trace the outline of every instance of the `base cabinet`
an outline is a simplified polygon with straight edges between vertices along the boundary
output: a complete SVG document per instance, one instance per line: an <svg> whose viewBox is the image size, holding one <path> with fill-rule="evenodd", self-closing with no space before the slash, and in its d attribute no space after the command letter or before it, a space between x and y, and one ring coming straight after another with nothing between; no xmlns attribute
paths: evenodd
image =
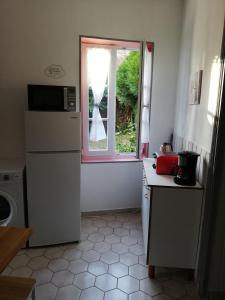
<svg viewBox="0 0 225 300"><path fill-rule="evenodd" d="M156 266L195 269L197 257L201 219L203 195L203 188L173 186L168 186L160 185L160 175L155 174L153 169L150 177L143 175L142 215L143 234L146 258L146 262L150 267L150 276L154 277L154 271L152 267ZM159 176L159 185L151 186L151 176Z"/></svg>

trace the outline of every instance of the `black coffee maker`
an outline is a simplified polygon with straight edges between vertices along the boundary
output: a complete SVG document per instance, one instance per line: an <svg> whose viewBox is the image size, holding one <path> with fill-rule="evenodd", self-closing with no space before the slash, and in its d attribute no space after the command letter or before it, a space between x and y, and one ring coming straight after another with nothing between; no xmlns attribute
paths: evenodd
<svg viewBox="0 0 225 300"><path fill-rule="evenodd" d="M196 184L196 171L197 161L199 154L191 151L184 151L178 153L178 172L175 178L174 177L174 181L176 184L183 185L192 186Z"/></svg>

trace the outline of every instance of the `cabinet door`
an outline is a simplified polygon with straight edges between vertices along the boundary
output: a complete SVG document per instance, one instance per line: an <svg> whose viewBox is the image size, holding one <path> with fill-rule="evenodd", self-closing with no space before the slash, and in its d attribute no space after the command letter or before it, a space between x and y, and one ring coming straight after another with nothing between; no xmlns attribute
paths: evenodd
<svg viewBox="0 0 225 300"><path fill-rule="evenodd" d="M178 188L158 188L154 187L152 193L152 206L150 232L150 254L149 259L150 265L157 266L188 268L194 269L196 265L196 260L198 244L201 215L202 201L202 190Z"/></svg>
<svg viewBox="0 0 225 300"><path fill-rule="evenodd" d="M149 225L150 207L150 187L147 186L146 180L145 176L143 176L143 180L142 197L142 223L143 233L144 249L146 257L146 265L148 262L148 258L149 240Z"/></svg>

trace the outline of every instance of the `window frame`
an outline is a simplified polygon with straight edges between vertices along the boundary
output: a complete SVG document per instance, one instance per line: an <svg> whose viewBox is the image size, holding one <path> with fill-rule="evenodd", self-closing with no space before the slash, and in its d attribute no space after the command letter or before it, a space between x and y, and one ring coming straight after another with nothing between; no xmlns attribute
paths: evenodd
<svg viewBox="0 0 225 300"><path fill-rule="evenodd" d="M119 39L103 38L105 37L86 36L80 35L80 82L80 106L83 119L82 126L82 161L94 162L95 157L98 162L104 161L104 156L107 160L105 161L110 161L110 157L112 157L112 161L116 161L117 157L119 161L123 160L125 161L134 160L134 159L138 160L142 159L143 155L141 151L142 146L140 142L141 134L142 95L143 65L143 48L145 41L140 41ZM108 128L107 126L108 144L108 150L93 150L89 151L88 147L89 135L89 111L88 94L88 90L83 87L84 83L85 75L87 79L87 71L83 67L86 62L87 55L83 55L84 51L83 50L84 48L93 47L109 48L115 50L122 46L107 45L103 44L83 44L81 40L86 38L91 39L104 40L122 43L134 43L139 45L140 56L139 73L138 98L138 112L137 119L136 142L136 152L130 153L129 154L123 153L119 153L115 151L115 129L116 107L116 101L108 101L114 104L113 112L111 112L112 106L108 110L108 118L111 114L111 118L109 118L112 127L112 123L114 128L110 129L113 133L109 139ZM152 92L153 74L154 52L155 46L153 42L147 42L152 44L152 61L151 76L150 99L149 119L150 121L151 109ZM109 89L108 99L109 98L114 96L116 100L116 83L114 82L114 89ZM112 76L113 71L116 72L116 62L111 59L111 65L114 65L114 69L110 75L110 79L114 78L114 81L116 80L116 76ZM147 157L149 153L149 143L147 143ZM116 50L114 56L115 61L116 59ZM133 49L138 49L138 47L133 47ZM110 70L113 70L112 66L110 66ZM111 87L113 86L111 83Z"/></svg>
<svg viewBox="0 0 225 300"><path fill-rule="evenodd" d="M138 147L137 154L138 152L138 157L142 159L148 157L149 157L150 145L150 141L147 143L142 143L141 139L142 123L141 118L142 120L143 106L144 108L143 97L144 89L148 87L148 86L144 85L144 79L145 57L145 50L147 46L148 48L147 44L151 44L151 70L150 68L151 76L151 80L149 85L149 92L150 98L148 108L149 106L149 135L150 133L151 112L152 108L152 98L153 76L153 72L154 56L154 52L155 46L154 42L146 41L141 41L141 45L140 50L141 54L140 57L141 59L140 64L139 75L140 73L139 88L139 99L138 97L139 102L138 121L138 138L137 143Z"/></svg>

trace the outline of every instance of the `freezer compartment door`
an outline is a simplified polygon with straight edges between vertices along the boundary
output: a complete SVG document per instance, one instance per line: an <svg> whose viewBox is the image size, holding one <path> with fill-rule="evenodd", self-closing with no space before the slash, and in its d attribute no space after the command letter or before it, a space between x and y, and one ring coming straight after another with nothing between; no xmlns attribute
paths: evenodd
<svg viewBox="0 0 225 300"><path fill-rule="evenodd" d="M45 112L27 111L25 116L26 130L26 152L51 151L65 151L80 150L80 113L74 112Z"/></svg>
<svg viewBox="0 0 225 300"><path fill-rule="evenodd" d="M64 153L42 154L31 153L33 154L27 154L26 160L27 162L27 190L28 212L28 217L29 227L33 228L33 233L30 239L30 246L35 246L50 245L78 241L80 238L80 153Z"/></svg>

